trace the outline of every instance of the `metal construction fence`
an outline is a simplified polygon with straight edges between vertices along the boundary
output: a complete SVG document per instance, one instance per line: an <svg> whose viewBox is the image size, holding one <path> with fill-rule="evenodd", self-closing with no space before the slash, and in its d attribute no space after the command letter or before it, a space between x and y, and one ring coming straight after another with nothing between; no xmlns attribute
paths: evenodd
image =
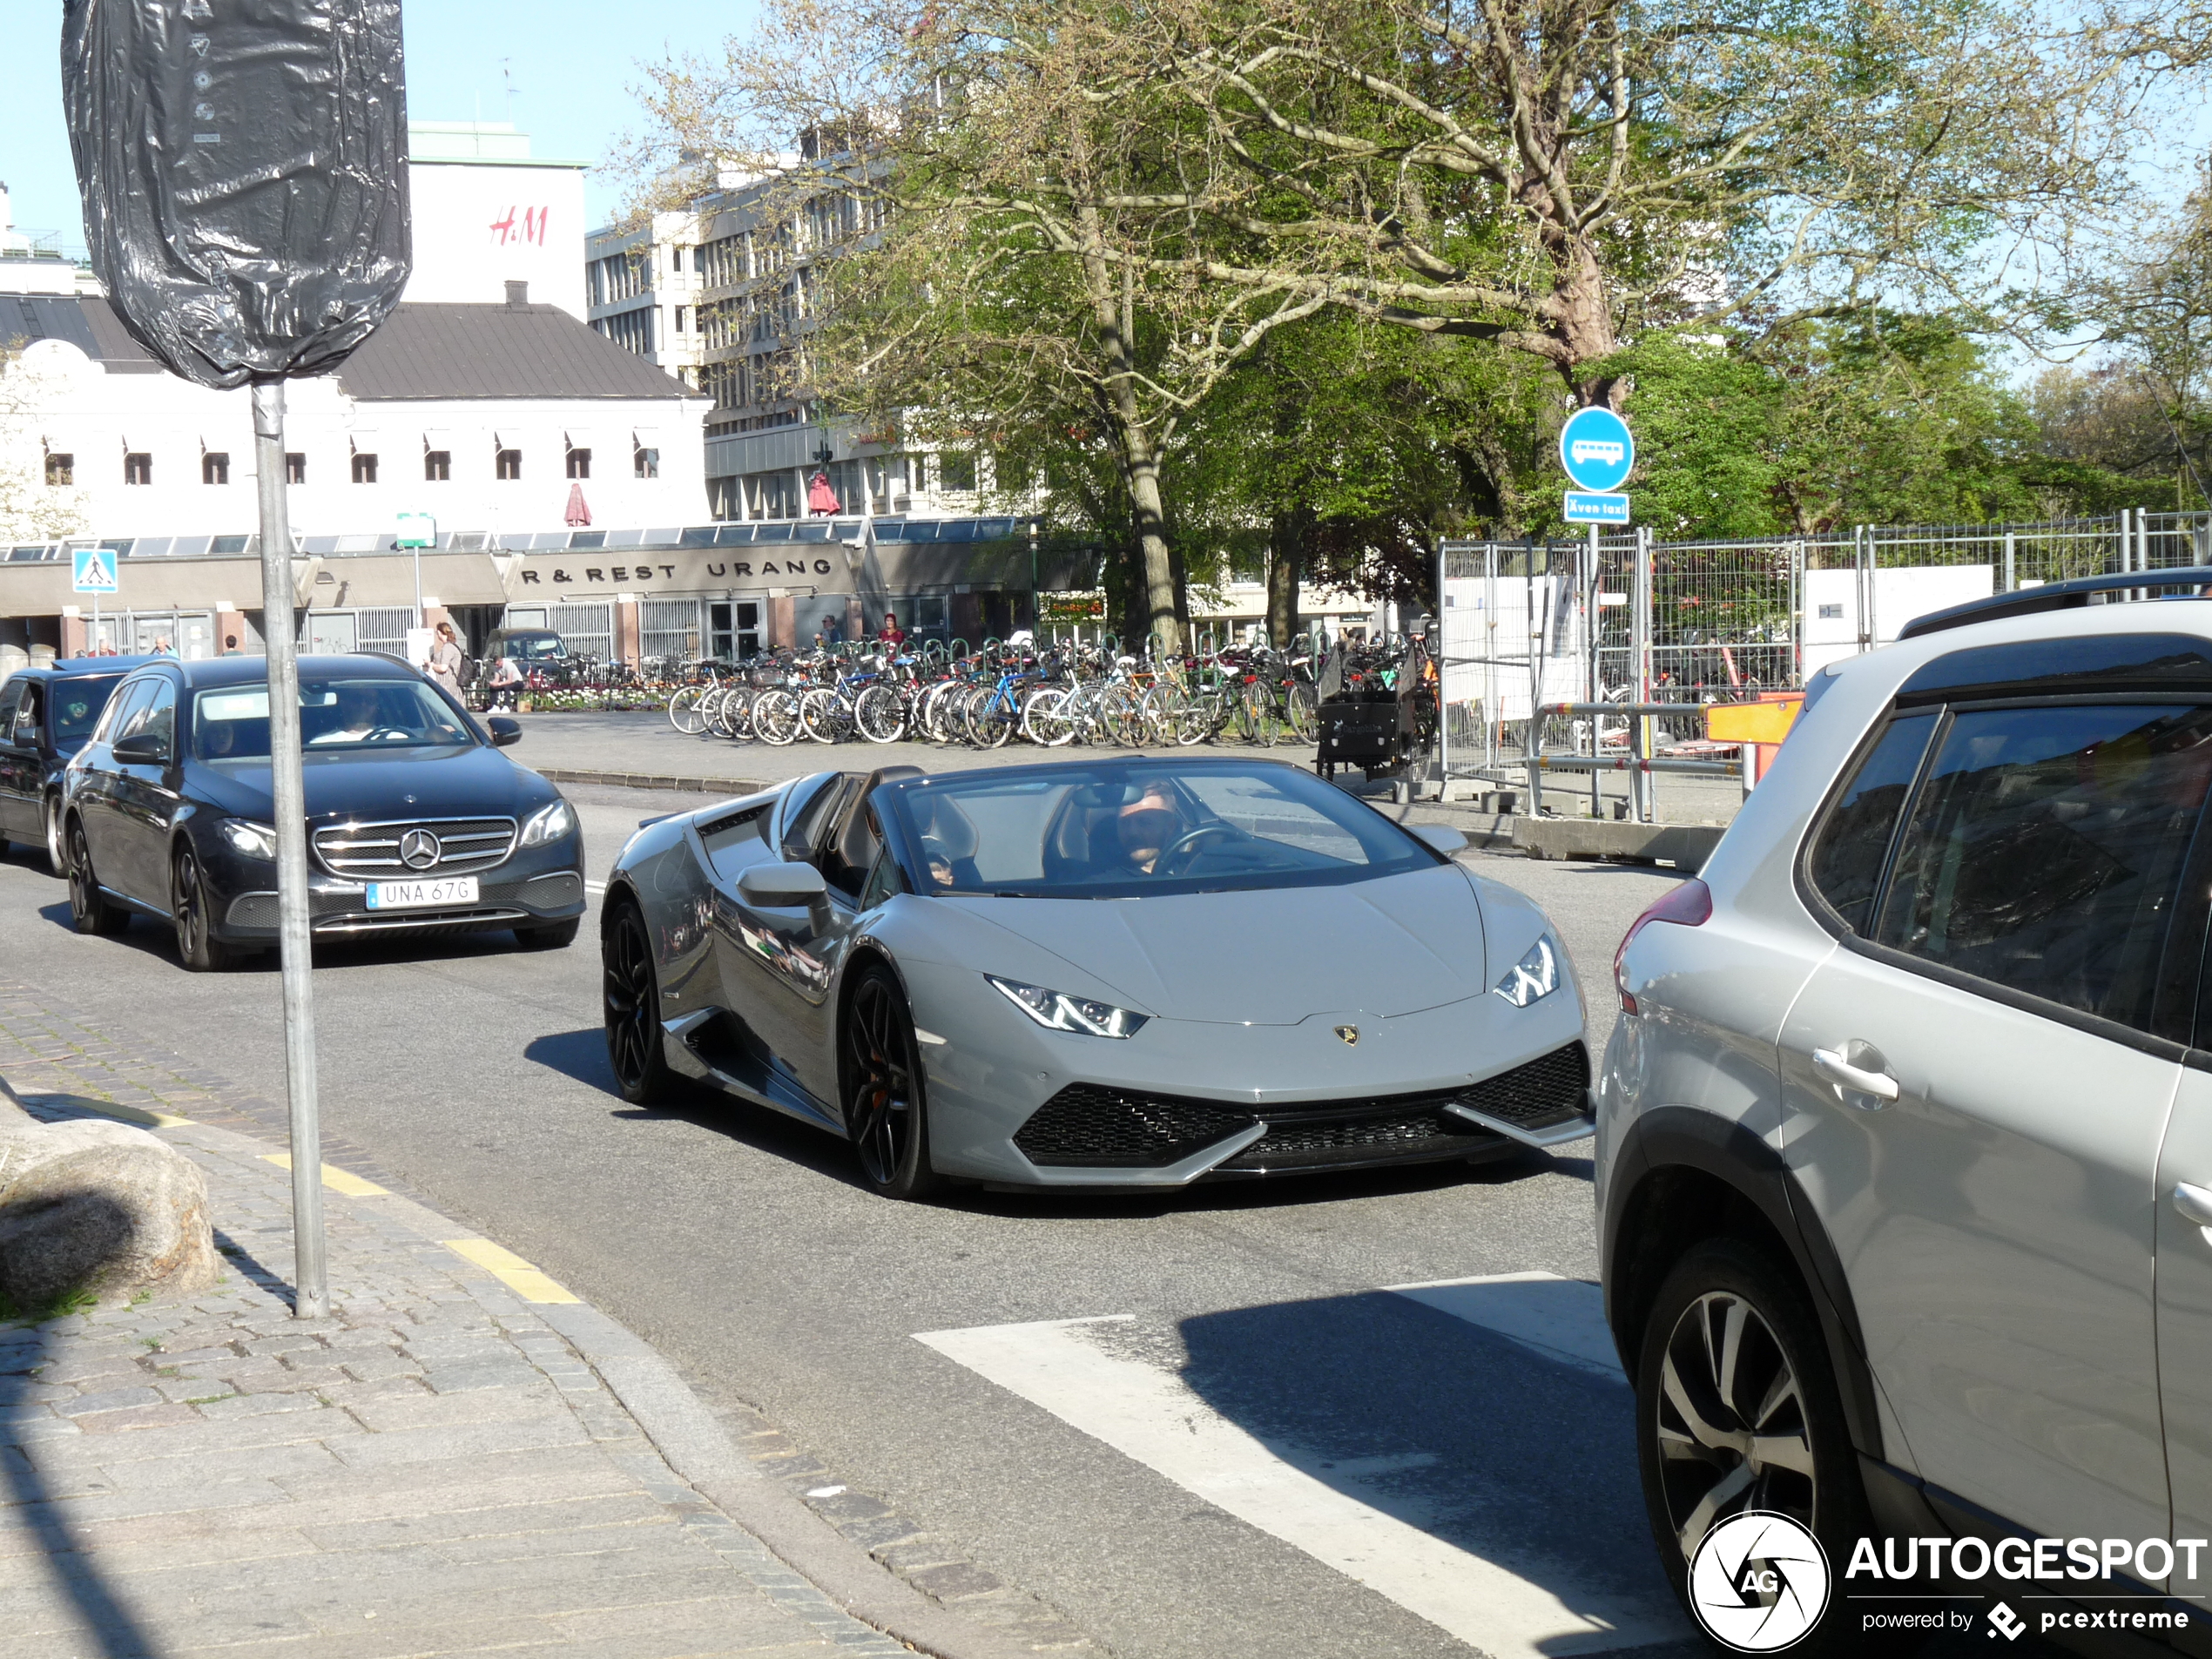
<svg viewBox="0 0 2212 1659"><path fill-rule="evenodd" d="M1650 773L1694 769L1733 775L1735 764L1680 751L1703 736L1702 705L1796 689L1829 664L1891 642L1912 617L1995 593L2102 573L2212 566L2212 513L2128 511L2101 517L2009 524L1870 526L1819 535L1737 541L1656 542L1648 530L1600 529L1574 539L1444 543L1440 553L1442 777L1536 782L1536 763L1591 775L1617 765L1633 777L1629 809L1648 817ZM1683 713L1629 713L1629 705L1686 705Z"/></svg>

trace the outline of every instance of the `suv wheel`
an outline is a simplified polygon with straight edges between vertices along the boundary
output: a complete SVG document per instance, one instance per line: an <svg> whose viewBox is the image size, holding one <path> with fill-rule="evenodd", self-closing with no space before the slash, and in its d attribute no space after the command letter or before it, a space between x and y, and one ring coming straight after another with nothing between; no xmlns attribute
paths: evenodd
<svg viewBox="0 0 2212 1659"><path fill-rule="evenodd" d="M118 934L129 924L129 910L105 899L91 865L87 840L81 823L72 822L69 827L69 848L68 875L72 929L81 934L100 935Z"/></svg>
<svg viewBox="0 0 2212 1659"><path fill-rule="evenodd" d="M202 869L189 845L180 845L172 862L172 914L179 959L186 970L198 973L221 972L231 965L233 954L229 947L214 936L212 903Z"/></svg>
<svg viewBox="0 0 2212 1659"><path fill-rule="evenodd" d="M1743 1510L1777 1512L1810 1527L1828 1552L1835 1572L1869 1524L1856 1459L1817 1318L1793 1278L1754 1245L1724 1237L1696 1244L1666 1277L1643 1326L1636 1376L1637 1447L1648 1513L1665 1571L1680 1594L1687 1595L1689 1560L1711 1525Z"/></svg>

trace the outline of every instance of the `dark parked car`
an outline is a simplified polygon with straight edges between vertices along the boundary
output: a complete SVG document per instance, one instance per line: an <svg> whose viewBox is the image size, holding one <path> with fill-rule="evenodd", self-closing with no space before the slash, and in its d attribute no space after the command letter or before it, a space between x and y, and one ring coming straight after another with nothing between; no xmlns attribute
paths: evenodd
<svg viewBox="0 0 2212 1659"><path fill-rule="evenodd" d="M503 628L494 631L488 639L484 653L486 661L511 657L524 669L567 662L570 653L561 635L549 629Z"/></svg>
<svg viewBox="0 0 2212 1659"><path fill-rule="evenodd" d="M560 948L574 941L585 905L581 840L574 811L551 784L496 751L521 736L516 722L495 718L485 727L423 675L393 658L363 656L302 658L300 666L313 927L317 936L512 928L525 947ZM82 933L118 932L135 912L170 922L185 966L199 972L222 968L235 954L273 947L278 930L266 665L260 658L181 663L166 659L142 666L118 688L91 738L68 765L62 812L73 924Z"/></svg>
<svg viewBox="0 0 2212 1659"><path fill-rule="evenodd" d="M90 736L111 694L128 673L157 658L105 657L73 659L19 671L0 685L0 853L10 841L27 846L43 843L54 874L65 873L59 813L64 766Z"/></svg>

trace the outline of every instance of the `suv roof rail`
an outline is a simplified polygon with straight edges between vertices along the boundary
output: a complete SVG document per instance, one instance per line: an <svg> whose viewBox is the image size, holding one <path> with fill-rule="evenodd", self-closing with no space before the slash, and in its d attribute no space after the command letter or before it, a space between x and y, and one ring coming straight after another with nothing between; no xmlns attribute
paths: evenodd
<svg viewBox="0 0 2212 1659"><path fill-rule="evenodd" d="M2212 567L2199 566L2114 574L2052 583L1972 601L1922 615L1908 622L1898 633L1899 642L1959 626L2088 605L2096 594L2170 587L2196 590L2185 597L2212 597Z"/></svg>

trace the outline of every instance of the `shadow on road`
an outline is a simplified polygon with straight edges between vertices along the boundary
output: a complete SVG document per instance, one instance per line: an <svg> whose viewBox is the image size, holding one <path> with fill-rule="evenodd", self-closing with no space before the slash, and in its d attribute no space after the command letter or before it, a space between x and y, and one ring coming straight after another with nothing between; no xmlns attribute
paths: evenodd
<svg viewBox="0 0 2212 1659"><path fill-rule="evenodd" d="M41 1447L59 1444L78 1446L83 1438L71 1433L42 1440L28 1425L57 1420L37 1409L44 1394L37 1373L51 1362L50 1340L62 1321L0 1330L0 1471L10 1501L9 1525L29 1531L37 1541L37 1556L61 1594L74 1606L79 1622L78 1637L97 1644L82 1651L102 1659L150 1659L162 1650L98 1568L96 1556L80 1548L71 1523L66 1494L38 1464Z"/></svg>

